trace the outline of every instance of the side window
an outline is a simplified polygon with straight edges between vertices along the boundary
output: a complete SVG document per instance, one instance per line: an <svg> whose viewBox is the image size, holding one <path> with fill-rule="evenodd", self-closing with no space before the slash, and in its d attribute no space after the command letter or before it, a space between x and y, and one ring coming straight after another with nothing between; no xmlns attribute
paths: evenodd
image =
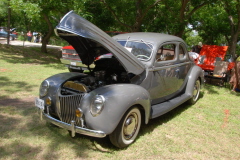
<svg viewBox="0 0 240 160"><path fill-rule="evenodd" d="M179 59L182 60L180 59L185 59L186 55L186 52L182 46L181 44L179 47Z"/></svg>
<svg viewBox="0 0 240 160"><path fill-rule="evenodd" d="M158 51L156 57L156 59L158 62L163 61L167 61L175 59L175 55L176 45L174 44L166 44L162 46L158 49Z"/></svg>

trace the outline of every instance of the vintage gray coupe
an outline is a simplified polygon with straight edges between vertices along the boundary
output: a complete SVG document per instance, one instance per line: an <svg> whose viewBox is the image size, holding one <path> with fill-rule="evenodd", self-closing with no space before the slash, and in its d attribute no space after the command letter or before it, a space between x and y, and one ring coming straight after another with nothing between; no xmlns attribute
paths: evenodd
<svg viewBox="0 0 240 160"><path fill-rule="evenodd" d="M148 124L149 120L160 116L180 105L186 102L193 104L198 100L201 86L204 82L202 69L194 64L194 62L190 60L185 43L181 38L169 35L157 33L132 33L122 34L111 37L93 24L71 11L64 16L56 28L55 33L74 47L82 61L82 63L89 66L94 62L95 67L87 72L70 72L57 74L46 79L41 83L39 97L35 101L36 106L40 109L41 118L60 127L64 128L70 132L73 137L76 133L96 137L102 137L109 136L111 142L116 146L120 148L124 148L133 143L137 136L142 123ZM110 53L113 55L111 57L95 60L98 56Z"/></svg>

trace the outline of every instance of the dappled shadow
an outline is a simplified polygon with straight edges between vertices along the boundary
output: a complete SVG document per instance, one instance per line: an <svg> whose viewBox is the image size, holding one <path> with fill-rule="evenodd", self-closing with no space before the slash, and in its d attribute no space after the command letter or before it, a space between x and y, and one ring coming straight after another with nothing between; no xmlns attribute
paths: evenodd
<svg viewBox="0 0 240 160"><path fill-rule="evenodd" d="M8 116L4 114L3 109L0 104L0 110L3 115L0 115L0 120L1 124L0 122L1 137L4 138L9 138L12 136L9 133L9 132L11 129L12 128L16 128L19 120L19 118L16 118L12 116ZM7 110L7 112L12 113L16 112L14 110L17 108L13 107L9 107Z"/></svg>
<svg viewBox="0 0 240 160"><path fill-rule="evenodd" d="M217 87L221 87L220 86L216 86L208 84L205 84L204 90L205 88L206 92L207 90L209 94L219 94L219 92L217 88Z"/></svg>
<svg viewBox="0 0 240 160"><path fill-rule="evenodd" d="M240 96L240 92L232 91L229 93L232 95L238 96L239 97Z"/></svg>
<svg viewBox="0 0 240 160"><path fill-rule="evenodd" d="M23 135L22 134L28 131L26 129L27 127L28 126L23 126L21 125L22 119L20 115L19 117L19 110L28 109L33 104L32 99L23 99L25 100L17 99L10 99L12 98L2 99L1 97L0 102L0 134L1 141L0 148L1 151L0 154L1 159L22 159L24 156L24 159L31 159L34 155L42 150L41 148L37 147L33 144L26 143L22 140L16 139L13 141L10 140L15 138L19 135Z"/></svg>
<svg viewBox="0 0 240 160"><path fill-rule="evenodd" d="M16 141L15 141L11 143L3 146L0 146L0 151L1 149L0 155L1 159L11 159L15 160L20 159L32 159L35 155L37 153L41 151L43 149L41 148L27 144L27 143ZM12 158L9 158L10 157Z"/></svg>
<svg viewBox="0 0 240 160"><path fill-rule="evenodd" d="M7 95L10 95L23 90L24 87L24 91L28 92L29 90L29 92L33 90L31 89L37 86L35 85L29 85L28 83L24 82L19 82L21 81L15 82L10 81L10 79L6 77L1 76L0 79L0 86L4 86L4 87L9 89L5 89L4 92L6 92ZM1 98L1 94L0 96Z"/></svg>
<svg viewBox="0 0 240 160"><path fill-rule="evenodd" d="M37 86L35 85L29 85L28 83L19 81L17 82L13 81L12 82L9 78L1 76L0 79L0 86L5 86L3 87L8 88L3 91L6 92L7 95L10 95L15 93L19 91L23 91L23 90L27 92L30 91L28 92L32 91L33 88ZM4 98L2 97L1 96L0 94L0 97L1 98Z"/></svg>
<svg viewBox="0 0 240 160"><path fill-rule="evenodd" d="M0 128L1 133L0 137L1 139L5 139L4 145L3 146L3 140L1 145L0 143L0 151L1 149L0 156L2 158L9 159L22 159L24 156L24 159L33 159L37 154L42 152L45 148L40 147L30 141L24 140L29 138L30 137L37 137L40 135L38 134L34 135L33 131L32 133L31 131L36 124L31 124L31 127L27 122L26 126L21 123L22 119L20 116L16 115L9 115L17 108L12 106L13 107L8 107L12 109L9 114L5 113L1 113L0 118L1 123L0 124L1 130ZM53 155L48 155L44 156L44 154L42 159L50 159L49 156L53 159L57 159L59 157L52 154ZM18 107L18 111L23 111L23 108L19 109ZM26 110L25 108L25 111L29 112L29 108ZM10 140L12 139L16 139L14 141ZM10 139L7 142L6 139ZM19 118L15 118L14 116L18 117ZM18 137L20 134L21 138Z"/></svg>
<svg viewBox="0 0 240 160"><path fill-rule="evenodd" d="M25 160L26 159L32 159L38 157L37 159L60 159L61 155L57 154L58 148L61 149L61 147L66 145L72 148L68 149L74 149L74 151L78 157L87 158L90 144L89 140L83 137L75 139L73 139L68 135L66 130L56 127L46 125L46 121L40 121L39 115L37 113L37 109L33 106L32 102L30 107L29 102L25 103L20 100L13 99L14 103L8 105L4 105L0 104L0 133L1 131L0 138L5 141L1 141L0 148L0 157L8 159L22 159L23 156ZM17 105L18 103L22 103L22 107L11 106L12 105ZM43 145L41 145L37 139L43 142ZM9 97L8 101L11 101ZM24 119L27 119L26 123ZM10 140L14 138L16 140ZM32 138L35 141L31 141ZM29 107L23 107L24 106L28 106ZM34 144L37 142L39 144Z"/></svg>
<svg viewBox="0 0 240 160"><path fill-rule="evenodd" d="M179 116L185 111L194 105L191 105L186 102L178 106L169 112L156 118L152 119L150 119L148 124L142 123L142 124L138 138L139 137L141 137L143 135L151 133L159 126L164 124ZM204 97L204 95L203 90L201 93L200 91L199 99L198 101Z"/></svg>
<svg viewBox="0 0 240 160"><path fill-rule="evenodd" d="M25 48L21 46L13 46L9 45L9 46L4 44L0 44L1 53L0 55L1 59L9 63L16 64L16 63L29 64L35 65L42 64L49 64L45 66L57 69L66 69L65 65L60 62L61 52L61 50L57 49L48 49L48 53L41 53L39 47L31 47Z"/></svg>
<svg viewBox="0 0 240 160"><path fill-rule="evenodd" d="M228 83L226 86L227 87L222 86L218 86L209 84L205 84L204 90L208 92L208 94L218 94L216 95L220 94L220 93L219 89L223 89L225 92L229 92L231 94L236 96L240 96L240 92L235 92L231 91L231 89Z"/></svg>
<svg viewBox="0 0 240 160"><path fill-rule="evenodd" d="M88 158L89 151L96 151L104 153L110 153L115 150L115 149L107 137L103 138L97 138L76 134L76 137L72 138L69 134L67 130L63 129L46 122L45 120L41 121L40 120L38 109L34 105L34 97L30 97L28 98L20 99L16 99L6 98L4 99L0 98L0 139L17 139L14 141L8 141L3 145L0 144L0 157L4 157L9 158L13 156L15 157L12 159L21 159L23 155L28 159L32 159L38 157L38 159L57 159L61 158L61 155L57 154L58 150L63 146L69 146L71 151L72 150L75 156L73 157L84 158ZM40 141L43 141L43 145L39 144L33 144ZM27 140L32 139L40 139L35 141ZM7 148L11 148L10 150Z"/></svg>
<svg viewBox="0 0 240 160"><path fill-rule="evenodd" d="M15 106L17 108L22 107L26 108L27 107L32 107L34 104L34 97L24 98L23 99L11 98L3 97L5 98L1 98L0 101L0 106L5 107L11 106Z"/></svg>
<svg viewBox="0 0 240 160"><path fill-rule="evenodd" d="M142 135L148 134L152 132L153 132L153 130L159 126L164 124L170 121L176 117L181 115L181 113L182 113L186 110L192 106L193 105L190 105L186 103L183 104L179 106L167 113L161 116L150 120L148 124L146 125L142 125L141 132L140 130L139 138ZM202 93L201 96L202 98Z"/></svg>

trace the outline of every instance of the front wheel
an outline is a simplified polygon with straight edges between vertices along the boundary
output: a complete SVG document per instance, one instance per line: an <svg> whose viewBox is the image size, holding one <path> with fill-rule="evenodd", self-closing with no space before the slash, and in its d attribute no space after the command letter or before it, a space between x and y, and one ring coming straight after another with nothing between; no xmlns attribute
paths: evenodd
<svg viewBox="0 0 240 160"><path fill-rule="evenodd" d="M126 112L125 114L116 128L109 136L112 144L119 148L123 148L126 147L132 143L133 143L137 136L138 135L141 124L141 115L140 110L136 107L135 107Z"/></svg>
<svg viewBox="0 0 240 160"><path fill-rule="evenodd" d="M200 80L196 80L194 86L193 91L192 98L188 100L189 104L195 104L197 101L199 97L201 85L200 82Z"/></svg>

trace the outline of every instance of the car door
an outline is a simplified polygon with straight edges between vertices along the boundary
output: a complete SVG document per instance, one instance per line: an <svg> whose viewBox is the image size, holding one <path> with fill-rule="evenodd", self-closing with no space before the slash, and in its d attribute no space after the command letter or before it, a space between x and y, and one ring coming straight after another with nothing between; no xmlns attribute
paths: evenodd
<svg viewBox="0 0 240 160"><path fill-rule="evenodd" d="M192 64L189 58L187 50L184 44L180 43L178 49L179 49L178 54L179 52L179 61L178 65L179 71L179 77L178 75L179 81L179 85L181 85L180 88L181 89L185 86L187 79L188 74Z"/></svg>
<svg viewBox="0 0 240 160"><path fill-rule="evenodd" d="M173 97L176 93L181 87L182 85L182 81L179 77L184 75L180 75L180 70L181 68L179 64L179 43L177 42L168 42L170 43L165 43L160 46L156 54L153 70L153 76L151 85L151 89L150 93L152 97L152 103L155 104L165 101Z"/></svg>

